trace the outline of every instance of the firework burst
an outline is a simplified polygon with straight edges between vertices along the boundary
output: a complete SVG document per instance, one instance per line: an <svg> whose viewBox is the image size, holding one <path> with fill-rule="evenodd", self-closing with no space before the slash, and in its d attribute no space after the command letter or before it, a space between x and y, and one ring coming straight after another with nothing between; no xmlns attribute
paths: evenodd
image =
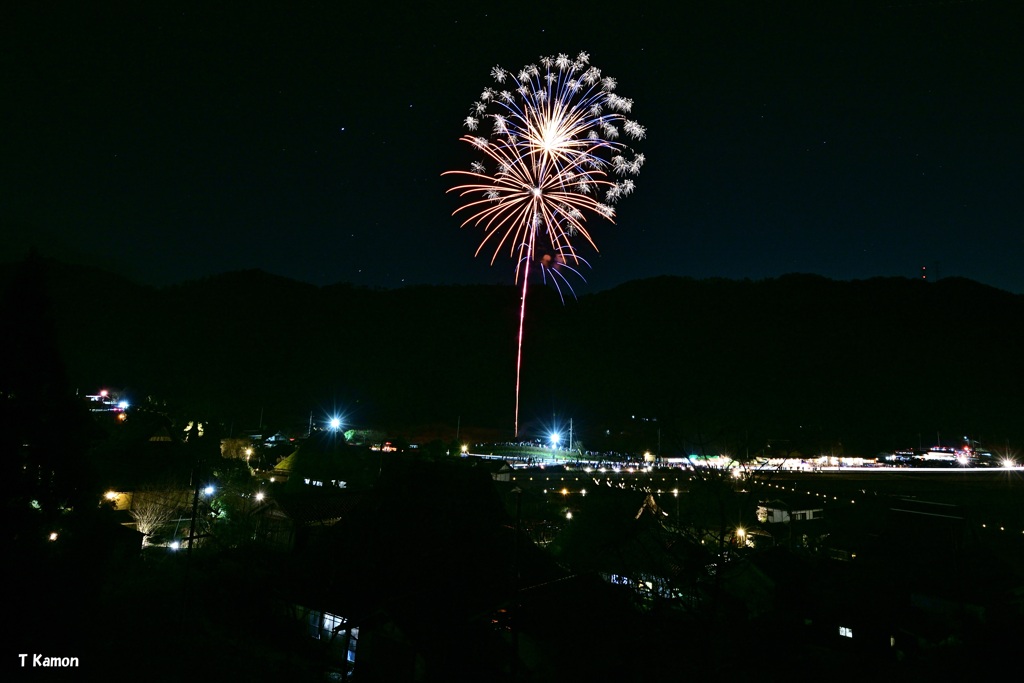
<svg viewBox="0 0 1024 683"><path fill-rule="evenodd" d="M490 248L492 264L505 252L515 261L515 283L522 282L517 362L515 430L518 435L519 385L527 285L531 263L537 263L546 282L549 275L561 295L563 284L573 291L564 271L581 276L579 267L588 263L577 251L577 242L598 249L587 227L587 216L596 216L614 222L616 202L635 191L634 179L644 162L644 155L633 152L620 138L638 140L645 137L645 128L627 116L632 110L632 100L615 93L617 82L592 65L586 52L573 59L564 54L544 58L514 73L496 65L490 72L495 84L484 89L463 122L468 132L462 139L482 155L468 170L449 171L442 175L457 175L464 181L448 190L466 200L454 213L467 216L461 226L481 227L485 233L475 255Z"/></svg>

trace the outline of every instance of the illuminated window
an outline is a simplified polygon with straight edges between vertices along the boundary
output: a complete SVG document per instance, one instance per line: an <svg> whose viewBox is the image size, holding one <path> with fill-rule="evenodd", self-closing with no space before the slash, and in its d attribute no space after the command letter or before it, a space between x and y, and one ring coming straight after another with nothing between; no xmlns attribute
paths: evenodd
<svg viewBox="0 0 1024 683"><path fill-rule="evenodd" d="M848 627L840 626L839 631L840 636L849 638L853 637L852 629Z"/></svg>
<svg viewBox="0 0 1024 683"><path fill-rule="evenodd" d="M356 650L359 634L359 627L353 627L350 632L350 636L348 640L346 657L348 661L354 663L355 659Z"/></svg>
<svg viewBox="0 0 1024 683"><path fill-rule="evenodd" d="M323 621L322 628L327 633L337 633L338 631L343 629L344 625L348 621L341 617L327 612L323 613Z"/></svg>
<svg viewBox="0 0 1024 683"><path fill-rule="evenodd" d="M317 639L329 640L339 645L344 643L345 651L345 656L348 662L354 663L359 634L359 626L349 626L348 620L343 617L326 612L311 610L309 616L310 634Z"/></svg>

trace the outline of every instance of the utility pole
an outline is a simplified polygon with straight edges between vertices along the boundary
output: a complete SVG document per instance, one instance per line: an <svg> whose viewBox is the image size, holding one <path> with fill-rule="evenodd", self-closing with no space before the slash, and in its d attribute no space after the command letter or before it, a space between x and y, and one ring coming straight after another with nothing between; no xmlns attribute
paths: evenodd
<svg viewBox="0 0 1024 683"><path fill-rule="evenodd" d="M190 579L193 545L196 532L198 503L200 491L200 480L201 454L197 453L192 474L193 498L188 538L188 544L183 575L182 574L183 586L182 593L184 597L181 603L181 610L180 617L183 625L187 622L188 615L190 608L190 600L191 592ZM196 448L194 440L191 445Z"/></svg>
<svg viewBox="0 0 1024 683"><path fill-rule="evenodd" d="M519 602L520 580L519 549L521 526L521 501L523 490L517 485L512 491L516 498L516 514L513 562L514 566L513 587L513 598L511 608L511 655L510 668L511 680L515 681L518 677L518 659L519 621L520 615Z"/></svg>
<svg viewBox="0 0 1024 683"><path fill-rule="evenodd" d="M187 557L188 561L191 561L192 552L196 531L198 504L200 492L200 480L201 458L197 456L192 476L193 482L193 496L191 516L188 542Z"/></svg>

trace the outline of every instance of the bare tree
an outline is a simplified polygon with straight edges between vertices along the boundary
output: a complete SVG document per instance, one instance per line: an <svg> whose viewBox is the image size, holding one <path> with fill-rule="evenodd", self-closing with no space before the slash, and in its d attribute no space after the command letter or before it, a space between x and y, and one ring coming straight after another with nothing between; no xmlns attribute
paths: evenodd
<svg viewBox="0 0 1024 683"><path fill-rule="evenodd" d="M133 494L129 513L135 522L137 530L144 534L143 545L148 545L150 536L157 531L160 527L174 519L180 505L181 497L179 492L168 490L140 490Z"/></svg>

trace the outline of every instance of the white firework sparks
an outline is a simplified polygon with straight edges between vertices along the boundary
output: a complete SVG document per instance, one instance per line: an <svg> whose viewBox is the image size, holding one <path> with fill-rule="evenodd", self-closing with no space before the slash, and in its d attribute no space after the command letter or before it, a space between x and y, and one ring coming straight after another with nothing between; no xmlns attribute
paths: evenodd
<svg viewBox="0 0 1024 683"><path fill-rule="evenodd" d="M495 65L491 70L492 78L499 84L512 80L513 92L486 88L463 122L467 129L478 134L461 138L485 154L483 160L475 162L470 171L450 171L445 174L467 176L467 182L450 188L469 200L455 211L468 213L462 227L473 224L486 232L476 253L493 244L492 264L506 246L515 262L517 283L543 244L536 243L539 236L529 234L536 223L528 217L541 216L548 248L577 264L579 260L575 247L567 238L570 230L597 249L585 225L587 213L611 219L615 212L601 207L593 192L600 188L609 203L631 194L636 185L621 186L613 176L637 175L644 157L634 153L619 139L643 140L647 129L627 116L634 102L614 92L619 83L589 64L589 55L581 52L574 61L564 54L541 57L536 64L527 65L516 73ZM491 130L488 138L482 136L488 123ZM572 206L578 213L564 210Z"/></svg>

